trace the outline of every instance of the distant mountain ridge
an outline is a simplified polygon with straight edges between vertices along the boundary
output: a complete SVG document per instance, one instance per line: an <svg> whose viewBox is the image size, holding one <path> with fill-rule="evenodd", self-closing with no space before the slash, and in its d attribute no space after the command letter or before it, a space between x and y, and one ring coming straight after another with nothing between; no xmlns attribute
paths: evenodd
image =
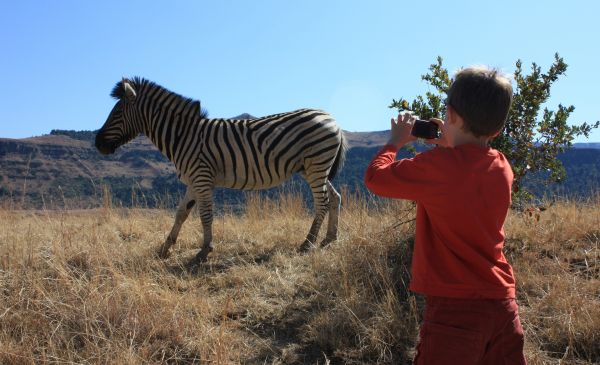
<svg viewBox="0 0 600 365"><path fill-rule="evenodd" d="M355 132L345 131L345 136L349 142L354 147L366 147L383 146L387 141L389 137L389 130L385 130L381 131L361 132ZM50 135L65 135L78 140L93 141L95 137L96 131L86 131L60 130L54 129L56 130L51 130ZM600 149L600 142L589 142L585 143L574 143L572 147L579 149ZM231 119L241 120L246 119L256 119L256 117L246 113L245 113L232 118ZM27 140L41 138L44 136L39 137L32 137L20 140Z"/></svg>
<svg viewBox="0 0 600 365"><path fill-rule="evenodd" d="M600 149L600 142L594 142L590 143L574 143L573 146L575 148L579 148L596 149Z"/></svg>
<svg viewBox="0 0 600 365"><path fill-rule="evenodd" d="M183 194L184 186L177 180L173 166L148 139L142 136L119 148L114 155L104 156L97 152L93 144L96 131L52 130L49 135L19 139L0 138L0 201L16 203L20 206L38 208L67 206L72 208L97 206L106 187L110 189L115 204L127 206L136 205L152 207L158 206L171 207L177 204L178 197ZM548 187L538 186L532 181L531 186L539 193L586 196L597 193L600 186L600 143L576 143L573 148L560 156L569 177L565 184ZM361 190L364 194L363 175L366 167L374 154L388 139L389 131L357 132L344 132L350 148L345 166L339 173L334 183L352 191ZM244 199L244 193L223 188L215 195L217 204L234 203ZM293 178L290 184L306 191L304 184ZM230 119L255 119L252 115L245 113Z"/></svg>
<svg viewBox="0 0 600 365"><path fill-rule="evenodd" d="M243 113L239 115L232 118L230 119L239 120L244 120L257 119L256 117L248 113Z"/></svg>

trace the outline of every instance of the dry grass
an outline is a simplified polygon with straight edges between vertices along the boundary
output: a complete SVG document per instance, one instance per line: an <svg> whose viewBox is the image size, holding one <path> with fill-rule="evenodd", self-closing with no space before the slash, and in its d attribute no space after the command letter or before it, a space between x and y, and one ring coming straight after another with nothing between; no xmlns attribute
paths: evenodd
<svg viewBox="0 0 600 365"><path fill-rule="evenodd" d="M312 219L299 198L288 194L275 202L253 197L244 215L227 214L214 220L215 249L208 263L196 271L189 271L185 264L195 253L202 236L198 217L193 217L185 224L171 258L163 262L153 256L172 225L173 212L155 210L29 211L0 210L0 364L77 363L143 364L148 363L251 364L409 364L417 333L422 300L407 292L412 224L397 224L411 219L410 205L399 202L368 208L362 197L347 197L342 216L340 241L328 249L318 249L302 256L295 252ZM507 225L507 253L519 278L518 294L527 340L527 354L530 364L588 364L600 362L600 204L555 204L539 218L512 212Z"/></svg>

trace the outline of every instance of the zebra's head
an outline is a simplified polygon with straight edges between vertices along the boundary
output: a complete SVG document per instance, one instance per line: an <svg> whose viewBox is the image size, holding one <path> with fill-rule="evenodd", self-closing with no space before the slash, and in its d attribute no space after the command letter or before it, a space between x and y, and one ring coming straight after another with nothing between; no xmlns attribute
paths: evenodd
<svg viewBox="0 0 600 365"><path fill-rule="evenodd" d="M110 95L118 100L110 113L108 118L96 136L95 145L99 152L105 155L114 153L116 149L133 139L142 131L135 105L137 97L134 85L130 80L124 78L117 84Z"/></svg>

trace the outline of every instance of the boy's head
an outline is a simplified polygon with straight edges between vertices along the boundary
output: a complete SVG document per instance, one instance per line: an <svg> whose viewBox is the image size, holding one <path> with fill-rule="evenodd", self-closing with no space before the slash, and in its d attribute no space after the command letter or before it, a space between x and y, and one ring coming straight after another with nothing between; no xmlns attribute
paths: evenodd
<svg viewBox="0 0 600 365"><path fill-rule="evenodd" d="M454 80L447 93L447 105L462 118L464 128L477 137L491 137L500 132L506 122L512 99L512 87L509 79L499 71L481 66L476 66L460 70L455 76Z"/></svg>

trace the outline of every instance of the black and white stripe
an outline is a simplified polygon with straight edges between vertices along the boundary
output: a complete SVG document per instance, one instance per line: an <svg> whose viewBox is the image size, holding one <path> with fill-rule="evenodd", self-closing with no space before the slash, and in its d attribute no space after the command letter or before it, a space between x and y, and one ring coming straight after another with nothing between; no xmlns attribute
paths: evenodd
<svg viewBox="0 0 600 365"><path fill-rule="evenodd" d="M320 110L304 109L249 120L209 119L201 108L200 102L185 98L145 79L135 78L131 80L124 79L115 86L111 95L118 99L106 122L97 134L96 146L101 153L109 154L142 132L150 138L160 151L174 163L180 180L187 185L187 192L178 209L174 225L160 251L161 257L166 257L192 207L198 202L204 233L204 246L195 259L203 262L212 248L212 198L214 186L238 189L263 189L280 185L294 173L300 173L310 185L315 203L315 218L301 249L307 249L314 243L324 217L329 213L327 233L321 245L326 245L337 238L337 230L340 200L340 196L330 182L343 163L346 148L342 131L331 116Z"/></svg>

